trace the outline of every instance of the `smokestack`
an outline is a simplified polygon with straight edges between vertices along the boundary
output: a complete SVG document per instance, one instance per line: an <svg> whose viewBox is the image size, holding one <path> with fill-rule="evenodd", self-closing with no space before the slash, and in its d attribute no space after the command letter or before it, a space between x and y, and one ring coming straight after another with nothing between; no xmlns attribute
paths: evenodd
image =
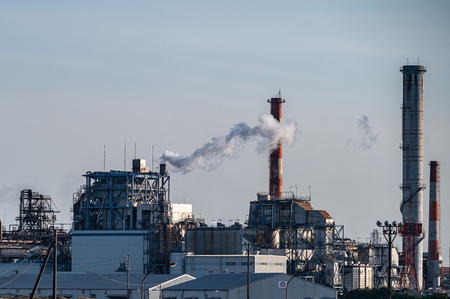
<svg viewBox="0 0 450 299"><path fill-rule="evenodd" d="M282 198L282 144L278 142L278 146L270 154L270 164L269 187L269 193L271 197L276 198ZM281 125L282 119L282 103L286 102L281 97L281 92L278 94L279 98L272 98L268 101L271 105L271 113L275 120L277 120Z"/></svg>
<svg viewBox="0 0 450 299"><path fill-rule="evenodd" d="M426 71L425 67L421 65L405 65L400 70L403 74L402 136L403 142L401 148L403 152L403 164L402 169L403 173L401 210L404 222L407 228L403 234L403 243L404 269L410 272L405 275L410 277L404 280L410 283L407 288L411 288L420 293L423 288L423 271L422 267L423 253L423 248L422 241L424 236L422 231L423 213L423 207L422 192L424 188L423 181L423 75ZM400 283L405 273L402 269L402 276Z"/></svg>
<svg viewBox="0 0 450 299"><path fill-rule="evenodd" d="M439 186L440 180L439 171L440 165L438 161L431 161L430 164L429 208L429 226L428 249L428 264L427 279L434 291L440 284L439 254Z"/></svg>

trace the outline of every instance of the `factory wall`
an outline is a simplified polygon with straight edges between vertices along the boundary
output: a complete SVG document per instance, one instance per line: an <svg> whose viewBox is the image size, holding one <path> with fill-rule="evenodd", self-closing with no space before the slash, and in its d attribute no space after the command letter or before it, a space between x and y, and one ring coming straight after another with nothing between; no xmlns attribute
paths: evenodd
<svg viewBox="0 0 450 299"><path fill-rule="evenodd" d="M131 231L111 231L102 230L98 231L72 231L72 273L86 273L93 271L100 273L115 273L121 263L126 262L128 253L130 257L130 269L131 273L142 274L144 271L144 238L146 231L139 230Z"/></svg>
<svg viewBox="0 0 450 299"><path fill-rule="evenodd" d="M240 254L242 251L242 228L216 228L209 227L205 228L187 230L185 234L186 245L186 249L193 252L197 255L206 255L229 254Z"/></svg>
<svg viewBox="0 0 450 299"><path fill-rule="evenodd" d="M247 273L247 255L191 255L185 257L185 269L186 273L195 277L200 277L211 274L222 274L226 273L233 274ZM249 273L286 273L286 256L257 255L251 255L249 258L250 262Z"/></svg>

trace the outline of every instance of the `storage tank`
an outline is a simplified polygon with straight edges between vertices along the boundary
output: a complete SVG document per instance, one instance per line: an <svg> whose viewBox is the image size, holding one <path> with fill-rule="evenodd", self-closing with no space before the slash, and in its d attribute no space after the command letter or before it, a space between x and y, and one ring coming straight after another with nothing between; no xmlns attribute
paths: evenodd
<svg viewBox="0 0 450 299"><path fill-rule="evenodd" d="M169 255L169 263L174 263L178 264L174 267L169 267L169 274L185 274L185 256L189 255L193 255L193 252L190 252L184 251L182 252L170 252Z"/></svg>

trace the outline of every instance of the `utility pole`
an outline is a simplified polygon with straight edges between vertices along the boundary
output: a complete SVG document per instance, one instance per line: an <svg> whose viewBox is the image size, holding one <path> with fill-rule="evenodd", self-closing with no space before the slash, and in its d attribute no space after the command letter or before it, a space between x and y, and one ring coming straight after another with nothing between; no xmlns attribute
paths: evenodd
<svg viewBox="0 0 450 299"><path fill-rule="evenodd" d="M244 244L244 246L247 252L247 299L250 299L250 291L249 293L250 285L250 260L249 258L250 252L254 246L254 244L248 243L248 242Z"/></svg>
<svg viewBox="0 0 450 299"><path fill-rule="evenodd" d="M126 268L127 274L127 299L129 299L129 287L130 271L130 265L129 254L127 254L127 264Z"/></svg>
<svg viewBox="0 0 450 299"><path fill-rule="evenodd" d="M384 222L384 226L379 220L377 223L378 226L383 228L383 234L385 238L388 243L388 256L389 254L388 261L388 298L391 299L391 286L392 284L391 275L392 269L391 271L392 263L392 245L394 240L398 233L398 229L404 225L402 223L398 223L395 221L391 224L387 221Z"/></svg>
<svg viewBox="0 0 450 299"><path fill-rule="evenodd" d="M53 253L54 257L53 270L53 299L57 299L57 231L55 227L54 230L54 248Z"/></svg>

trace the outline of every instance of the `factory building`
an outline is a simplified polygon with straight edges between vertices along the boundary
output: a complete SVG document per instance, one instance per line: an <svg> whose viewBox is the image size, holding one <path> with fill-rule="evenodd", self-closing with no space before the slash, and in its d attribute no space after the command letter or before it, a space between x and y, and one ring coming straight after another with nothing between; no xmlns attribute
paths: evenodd
<svg viewBox="0 0 450 299"><path fill-rule="evenodd" d="M101 273L113 273L117 271L123 271L124 262L132 273L143 274L152 269L167 264L167 256L170 251L181 250L184 228L191 225L198 225L192 216L192 205L184 204L170 204L170 178L164 164L160 164L159 171L153 172L146 167L146 161L142 159L134 159L132 171L87 172L84 176L87 182L74 194L73 213L72 248L73 256L73 271L76 273L94 271Z"/></svg>
<svg viewBox="0 0 450 299"><path fill-rule="evenodd" d="M374 288L374 267L367 265L357 264L352 265L344 267L344 291L351 291L357 289Z"/></svg>
<svg viewBox="0 0 450 299"><path fill-rule="evenodd" d="M57 295L69 298L118 299L141 299L141 285L145 275L133 275L128 278L126 274L111 274L107 275L87 274L66 274L64 275L58 275L57 286ZM24 274L5 277L0 277L1 292L3 295L16 296L29 296L35 285L37 275ZM159 299L161 295L161 289L169 287L195 279L191 276L187 275L168 275L152 275L146 278L144 286L145 299ZM46 296L51 297L53 293L53 275L43 275L36 292L36 296Z"/></svg>
<svg viewBox="0 0 450 299"><path fill-rule="evenodd" d="M389 248L387 243L380 243L378 238L379 234L377 230L374 230L370 243L357 243L351 240L345 240L345 248L344 283L344 292L359 288L373 288L386 287L388 283ZM398 287L401 267L399 265L399 258L398 249L394 247L392 250L391 262L392 260L392 284L394 288Z"/></svg>
<svg viewBox="0 0 450 299"><path fill-rule="evenodd" d="M289 283L288 290L288 294L286 292L287 285L292 276L287 274L267 273L262 274L250 274L249 281L249 292L250 298L270 299L277 298L287 298L287 294L290 298L299 298L303 299L310 298L315 298L326 299L337 298L337 292L335 289L313 283L304 279L299 278L295 278ZM178 299L195 298L238 299L243 299L247 298L247 274L213 274L167 288L162 290L162 298Z"/></svg>
<svg viewBox="0 0 450 299"><path fill-rule="evenodd" d="M248 257L245 255L187 255L185 258L185 273L194 276L196 278L211 274L233 274L250 273L286 273L286 256L266 255L252 255Z"/></svg>

